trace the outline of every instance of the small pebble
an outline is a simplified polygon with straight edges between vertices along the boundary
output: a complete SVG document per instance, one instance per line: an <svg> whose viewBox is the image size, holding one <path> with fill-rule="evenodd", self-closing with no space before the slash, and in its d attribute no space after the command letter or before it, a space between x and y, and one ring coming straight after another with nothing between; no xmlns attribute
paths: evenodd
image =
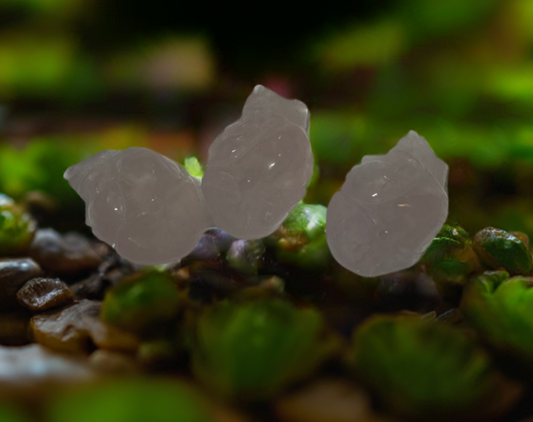
<svg viewBox="0 0 533 422"><path fill-rule="evenodd" d="M193 251L181 260L182 265L186 265L191 262L196 261L216 261L221 259L222 255L226 253L232 243L236 239L222 230L215 228L210 228L202 236Z"/></svg>
<svg viewBox="0 0 533 422"><path fill-rule="evenodd" d="M29 344L28 333L28 327L31 315L25 310L6 312L0 313L0 344L13 346L18 345Z"/></svg>
<svg viewBox="0 0 533 422"><path fill-rule="evenodd" d="M47 278L35 278L25 283L23 287L17 292L17 301L24 307L35 312L39 312L68 303L73 299L74 295L67 285L59 279Z"/></svg>
<svg viewBox="0 0 533 422"><path fill-rule="evenodd" d="M62 235L51 229L38 230L30 247L30 256L45 269L54 273L69 275L94 270L102 263L102 258L95 252L87 239L83 236L77 233L69 233Z"/></svg>
<svg viewBox="0 0 533 422"><path fill-rule="evenodd" d="M23 205L25 209L37 222L39 226L44 227L48 226L47 222L58 210L58 204L54 199L41 191L30 191L23 197Z"/></svg>
<svg viewBox="0 0 533 422"><path fill-rule="evenodd" d="M24 259L14 259L0 260L0 309L7 309L20 308L16 296L19 289L29 280L38 276L42 273L41 269L37 263L31 259L26 258Z"/></svg>
<svg viewBox="0 0 533 422"><path fill-rule="evenodd" d="M122 353L103 349L99 349L92 353L89 360L93 368L100 372L107 374L118 374L116 375L132 374L139 371L135 361L135 360L132 356Z"/></svg>
<svg viewBox="0 0 533 422"><path fill-rule="evenodd" d="M78 303L60 310L46 312L35 316L31 320L31 331L36 342L56 350L79 353L90 352L94 347L129 352L137 351L138 341L136 337L103 323L99 318L101 306L101 302L84 299Z"/></svg>
<svg viewBox="0 0 533 422"><path fill-rule="evenodd" d="M76 297L85 299L98 300L103 300L105 294L105 290L109 287L109 283L102 274L92 274L87 278L72 285L70 287Z"/></svg>
<svg viewBox="0 0 533 422"><path fill-rule="evenodd" d="M369 397L366 392L343 380L337 379L318 380L302 389L280 399L275 405L275 411L282 422L377 422L381 420L372 411Z"/></svg>

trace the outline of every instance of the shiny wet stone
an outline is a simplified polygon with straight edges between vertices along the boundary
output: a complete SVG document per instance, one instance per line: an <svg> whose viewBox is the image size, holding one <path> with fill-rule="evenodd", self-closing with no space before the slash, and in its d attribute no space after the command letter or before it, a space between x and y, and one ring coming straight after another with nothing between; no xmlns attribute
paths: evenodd
<svg viewBox="0 0 533 422"><path fill-rule="evenodd" d="M17 300L22 306L34 312L38 312L62 305L72 301L74 297L73 293L66 284L59 279L47 278L35 278L25 283L23 287L17 292Z"/></svg>
<svg viewBox="0 0 533 422"><path fill-rule="evenodd" d="M89 352L96 348L127 351L135 351L139 345L136 337L103 323L100 319L101 302L85 300L63 309L38 314L31 319L31 331L36 342L53 349L61 351L81 353Z"/></svg>
<svg viewBox="0 0 533 422"><path fill-rule="evenodd" d="M34 260L27 258L22 259L8 259L0 260L0 310L5 309L11 309L19 307L16 296L18 291L27 281L40 275L41 275L42 271L39 265Z"/></svg>

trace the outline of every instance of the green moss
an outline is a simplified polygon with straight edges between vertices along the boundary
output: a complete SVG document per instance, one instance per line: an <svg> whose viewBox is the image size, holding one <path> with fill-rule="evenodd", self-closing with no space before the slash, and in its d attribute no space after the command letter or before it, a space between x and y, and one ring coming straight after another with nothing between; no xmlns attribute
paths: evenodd
<svg viewBox="0 0 533 422"><path fill-rule="evenodd" d="M465 283L469 275L479 268L479 263L477 257L473 251L472 242L467 232L459 226L445 224L427 249L420 261L420 263L433 278L439 287L445 288L449 285L455 285L459 286Z"/></svg>
<svg viewBox="0 0 533 422"><path fill-rule="evenodd" d="M353 341L349 362L351 367L380 397L386 406L398 414L414 420L429 420L438 421L463 420L466 414L475 413L479 403L493 391L496 386L491 364L487 355L462 333L448 326L424 321L417 318L378 316L370 319L354 333Z"/></svg>
<svg viewBox="0 0 533 422"><path fill-rule="evenodd" d="M279 229L265 240L268 245L274 248L278 261L298 266L301 268L314 270L325 267L330 261L331 255L327 244L326 231L326 218L327 208L322 205L313 205L300 202L284 221Z"/></svg>
<svg viewBox="0 0 533 422"><path fill-rule="evenodd" d="M36 224L29 215L16 205L12 199L0 193L0 256L5 256L18 255L26 253L34 236L36 229Z"/></svg>
<svg viewBox="0 0 533 422"><path fill-rule="evenodd" d="M180 308L180 295L172 277L169 273L154 271L150 271L125 280L108 291L103 302L101 316L102 320L126 330L136 332L144 332L175 317Z"/></svg>
<svg viewBox="0 0 533 422"><path fill-rule="evenodd" d="M509 279L509 274L505 271L501 270L499 271L487 271L480 275L472 279L469 283L471 288L473 286L481 292L488 293L492 293L499 287L501 283Z"/></svg>
<svg viewBox="0 0 533 422"><path fill-rule="evenodd" d="M518 276L506 280L504 271L488 276L489 280L484 280L482 276L475 279L466 287L461 304L461 309L467 321L486 341L499 350L517 357L529 365L530 370L533 370L533 319L531 311L533 307L533 289L530 289L532 279Z"/></svg>
<svg viewBox="0 0 533 422"><path fill-rule="evenodd" d="M332 351L332 343L328 338L324 338L324 323L319 313L311 309L299 309L280 299L261 299L245 302L224 302L217 305L199 319L196 336L192 347L193 371L202 381L223 395L237 398L241 400L253 400L266 398L291 382L309 375Z"/></svg>

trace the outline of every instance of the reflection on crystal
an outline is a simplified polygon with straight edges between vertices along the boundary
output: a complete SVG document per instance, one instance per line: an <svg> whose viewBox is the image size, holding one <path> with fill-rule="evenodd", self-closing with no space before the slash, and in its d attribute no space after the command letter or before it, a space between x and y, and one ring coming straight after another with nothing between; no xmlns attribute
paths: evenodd
<svg viewBox="0 0 533 422"><path fill-rule="evenodd" d="M354 166L347 176L346 181L340 191L333 196L327 211L327 240L333 255L341 265L362 276L373 277L408 268L418 261L446 220L448 211L447 179L448 169L447 165L435 155L428 143L414 131L410 131L388 154L381 156L365 156L359 165Z"/></svg>
<svg viewBox="0 0 533 422"><path fill-rule="evenodd" d="M202 189L215 225L233 236L244 239L257 239L268 235L275 231L290 212L305 195L307 185L312 175L313 157L307 133L309 128L309 113L306 105L297 100L286 100L259 84L247 99L242 116L239 120L226 128L210 147L208 165L202 181Z"/></svg>

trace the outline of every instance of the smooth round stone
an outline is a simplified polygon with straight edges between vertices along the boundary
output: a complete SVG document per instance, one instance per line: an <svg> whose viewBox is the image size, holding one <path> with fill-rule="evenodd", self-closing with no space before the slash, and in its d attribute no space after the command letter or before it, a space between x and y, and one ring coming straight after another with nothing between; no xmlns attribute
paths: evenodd
<svg viewBox="0 0 533 422"><path fill-rule="evenodd" d="M208 165L202 180L202 189L215 226L235 237L243 239L258 239L273 233L303 197L312 174L313 164L313 155L308 137L309 121L309 111L301 101L284 99L261 85L257 85L246 101L241 119L229 126L218 136L209 149Z"/></svg>
<svg viewBox="0 0 533 422"><path fill-rule="evenodd" d="M149 265L166 264L176 262L193 250L206 228L206 215L200 188L186 170L177 163L146 148L129 148L123 151L105 150L68 169L64 176L86 203L86 224L91 227L95 236L113 246L121 256L135 263Z"/></svg>
<svg viewBox="0 0 533 422"><path fill-rule="evenodd" d="M133 352L137 350L139 342L137 337L132 334L124 332L113 326L104 323L100 318L101 302L83 299L79 302L67 307L57 310L52 310L33 316L30 321L30 328L33 339L38 343L55 350L67 352L83 353L89 351L95 346L99 348L128 352Z"/></svg>
<svg viewBox="0 0 533 422"><path fill-rule="evenodd" d="M88 240L83 235L73 232L61 234L52 229L40 229L37 232L30 246L29 255L44 269L51 272L65 275L73 275L84 272L95 270L102 262L102 258L95 252L94 248Z"/></svg>
<svg viewBox="0 0 533 422"><path fill-rule="evenodd" d="M365 156L360 164L353 167L340 191L333 196L327 211L327 239L331 252L340 264L361 276L373 277L405 269L415 264L430 244L446 220L448 212L447 180L448 166L436 156L427 141L411 130L388 154L380 156Z"/></svg>
<svg viewBox="0 0 533 422"><path fill-rule="evenodd" d="M27 281L32 279L41 275L42 271L39 265L31 259L27 258L21 259L0 259L0 310L11 309L15 309L20 307L17 301L16 295L19 290Z"/></svg>
<svg viewBox="0 0 533 422"><path fill-rule="evenodd" d="M73 300L74 294L65 283L59 279L38 277L28 281L24 285L17 293L17 300L22 306L34 312L40 312L50 308L61 306Z"/></svg>

